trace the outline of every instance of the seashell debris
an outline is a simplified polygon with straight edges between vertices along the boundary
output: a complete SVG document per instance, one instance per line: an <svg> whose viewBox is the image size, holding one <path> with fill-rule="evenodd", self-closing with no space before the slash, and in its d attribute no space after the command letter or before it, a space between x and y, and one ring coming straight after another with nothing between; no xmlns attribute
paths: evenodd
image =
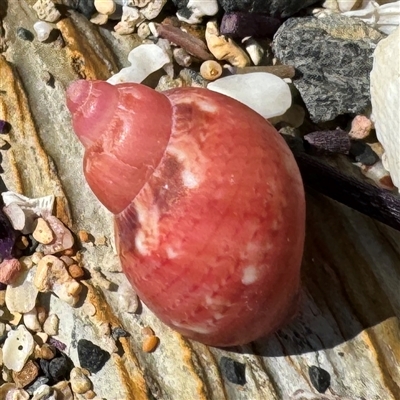
<svg viewBox="0 0 400 400"><path fill-rule="evenodd" d="M379 42L374 53L373 68L371 74L371 84L370 88L372 108L372 119L375 123L375 127L378 140L383 145L385 152L382 159L384 167L389 170L393 182L396 187L400 188L400 122L399 118L400 102L400 27L385 39Z"/></svg>
<svg viewBox="0 0 400 400"><path fill-rule="evenodd" d="M16 330L10 330L4 344L3 349L3 364L10 370L18 372L22 370L26 362L31 354L33 353L35 344L33 337L24 325L20 325Z"/></svg>
<svg viewBox="0 0 400 400"><path fill-rule="evenodd" d="M282 115L288 110L291 105L292 101L291 93L288 84L276 76L272 74L260 72L246 74L226 76L208 84L207 88L216 92L221 93L237 100L251 108L267 119Z"/></svg>
<svg viewBox="0 0 400 400"><path fill-rule="evenodd" d="M114 85L119 83L130 82L139 83L143 81L147 76L163 67L165 65L172 61L166 51L154 44L142 44L132 50L129 54L128 59L132 66L124 68L119 72L107 80L107 82Z"/></svg>

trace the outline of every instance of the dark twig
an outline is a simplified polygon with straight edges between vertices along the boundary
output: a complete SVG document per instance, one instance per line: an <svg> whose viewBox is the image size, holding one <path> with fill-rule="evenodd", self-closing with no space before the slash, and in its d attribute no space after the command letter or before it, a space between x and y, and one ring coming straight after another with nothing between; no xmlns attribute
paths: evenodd
<svg viewBox="0 0 400 400"><path fill-rule="evenodd" d="M301 143L290 138L286 138L289 145L293 152L299 167L305 186L313 189L337 201L385 224L397 230L400 230L400 197L387 190L379 188L373 185L350 176L344 174L337 169L328 165L317 158L306 153L302 149Z"/></svg>

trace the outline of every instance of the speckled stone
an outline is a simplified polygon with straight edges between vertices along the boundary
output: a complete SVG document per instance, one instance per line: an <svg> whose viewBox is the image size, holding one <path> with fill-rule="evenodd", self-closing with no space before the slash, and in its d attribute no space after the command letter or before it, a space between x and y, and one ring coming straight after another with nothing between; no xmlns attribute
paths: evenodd
<svg viewBox="0 0 400 400"><path fill-rule="evenodd" d="M77 348L78 352L78 356L81 367L87 369L92 373L96 373L101 370L104 365L108 360L110 358L110 354L96 345L90 341L85 339L79 340Z"/></svg>
<svg viewBox="0 0 400 400"><path fill-rule="evenodd" d="M372 67L372 55L377 42L383 38L382 34L364 23L339 15L332 15L321 19L310 17L289 19L280 27L274 38L273 45L276 57L284 64L292 65L296 68L299 78L293 81L301 96L314 122L329 121L342 114L349 113L363 114L370 105L369 77Z"/></svg>

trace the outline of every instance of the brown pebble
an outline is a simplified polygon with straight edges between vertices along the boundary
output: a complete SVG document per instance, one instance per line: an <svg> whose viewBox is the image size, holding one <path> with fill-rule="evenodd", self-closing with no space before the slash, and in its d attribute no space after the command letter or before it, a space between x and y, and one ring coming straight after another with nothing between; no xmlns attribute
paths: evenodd
<svg viewBox="0 0 400 400"><path fill-rule="evenodd" d="M39 368L36 363L31 360L29 360L24 366L22 370L18 372L13 371L12 375L15 382L18 388L22 388L26 386L35 380L39 373Z"/></svg>
<svg viewBox="0 0 400 400"><path fill-rule="evenodd" d="M62 250L62 255L64 255L70 257L74 255L75 251L74 249L70 248L71 249L67 249L63 251Z"/></svg>
<svg viewBox="0 0 400 400"><path fill-rule="evenodd" d="M0 264L0 282L6 284L10 284L16 279L19 274L21 270L21 265L18 259L7 259L7 260L3 260Z"/></svg>
<svg viewBox="0 0 400 400"><path fill-rule="evenodd" d="M50 345L45 343L40 349L40 354L41 358L48 360L50 360L54 358L56 354L56 351L54 347Z"/></svg>
<svg viewBox="0 0 400 400"><path fill-rule="evenodd" d="M256 72L265 72L270 73L279 77L282 79L287 78L293 78L295 75L295 68L290 65L275 65L273 66L251 66L239 68L233 68L233 72L236 74L244 74Z"/></svg>
<svg viewBox="0 0 400 400"><path fill-rule="evenodd" d="M80 266L76 264L73 264L68 267L68 271L72 278L76 279L81 278L85 275L84 271Z"/></svg>
<svg viewBox="0 0 400 400"><path fill-rule="evenodd" d="M85 230L79 230L78 233L79 240L84 243L86 243L90 242L90 237L89 233Z"/></svg>
<svg viewBox="0 0 400 400"><path fill-rule="evenodd" d="M100 237L96 237L95 241L95 245L98 246L103 246L107 244L107 238L104 236L98 236Z"/></svg>
<svg viewBox="0 0 400 400"><path fill-rule="evenodd" d="M145 352L149 353L154 351L158 345L159 341L158 337L154 335L151 335L144 338L142 345L142 350Z"/></svg>
<svg viewBox="0 0 400 400"><path fill-rule="evenodd" d="M200 67L200 73L203 78L207 80L212 81L218 78L222 75L222 66L217 62L213 60L209 60L204 62L203 62L201 66Z"/></svg>

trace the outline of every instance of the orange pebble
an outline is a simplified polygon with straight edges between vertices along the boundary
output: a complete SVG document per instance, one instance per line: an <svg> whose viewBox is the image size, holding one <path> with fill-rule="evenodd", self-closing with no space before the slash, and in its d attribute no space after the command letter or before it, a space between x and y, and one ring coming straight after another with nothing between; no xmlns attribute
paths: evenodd
<svg viewBox="0 0 400 400"><path fill-rule="evenodd" d="M158 345L159 341L158 337L154 335L150 335L145 338L142 344L142 350L147 353L152 352L155 350Z"/></svg>

